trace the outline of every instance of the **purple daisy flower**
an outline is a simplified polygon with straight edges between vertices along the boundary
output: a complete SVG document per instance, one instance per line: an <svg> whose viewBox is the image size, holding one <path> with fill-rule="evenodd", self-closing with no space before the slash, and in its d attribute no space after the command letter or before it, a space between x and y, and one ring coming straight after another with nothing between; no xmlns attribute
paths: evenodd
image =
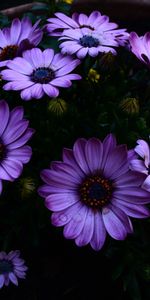
<svg viewBox="0 0 150 300"><path fill-rule="evenodd" d="M105 15L100 15L102 14L98 11L94 11L88 16L82 13L78 14L79 13L74 13L71 18L62 13L56 12L58 13L55 13L56 18L49 18L48 20L49 24L46 25L46 29L51 36L61 36L63 31L67 29L74 29L87 28L93 31L97 31L101 34L105 33L106 32L114 35L115 39L119 42L120 45L124 45L127 42L129 34L126 31L126 29L115 29L119 26L115 23L113 23L109 22L109 17Z"/></svg>
<svg viewBox="0 0 150 300"><path fill-rule="evenodd" d="M99 53L106 53L110 52L115 55L117 51L112 47L116 47L119 45L112 34L104 34L100 35L98 32L90 30L91 29L85 28L81 28L83 29L67 30L63 32L63 36L58 39L61 40L59 41L64 40L60 45L61 51L63 54L70 54L68 55L76 54L79 59L83 59L87 54L93 57L97 57Z"/></svg>
<svg viewBox="0 0 150 300"><path fill-rule="evenodd" d="M28 128L29 122L23 118L23 107L16 107L10 112L8 105L3 99L0 102L0 195L2 191L2 180L14 181L15 179L19 177L23 169L23 164L28 163L30 159L32 154L32 148L24 144L29 140L35 131L32 129Z"/></svg>
<svg viewBox="0 0 150 300"><path fill-rule="evenodd" d="M140 36L140 38L135 32L131 32L129 39L130 44L132 53L134 53L136 57L144 63L150 66L150 53L149 49L150 37L150 32L147 32L144 36Z"/></svg>
<svg viewBox="0 0 150 300"><path fill-rule="evenodd" d="M64 149L63 154L63 162L52 162L50 169L46 169L41 172L41 177L45 184L39 188L38 193L45 198L45 203L48 209L53 211L52 218L52 224L56 226L64 226L64 236L69 239L75 239L75 243L79 246L83 246L90 243L93 249L97 250L101 249L105 241L107 232L113 238L117 240L124 240L128 233L132 233L133 229L129 217L144 218L149 216L149 210L143 205L150 202L150 193L142 189L141 185L147 175L138 172L134 172L129 169L128 153L125 145L121 145L117 146L115 137L110 134L102 142L98 139L92 138L88 140L82 139L78 139L75 143L73 149Z"/></svg>
<svg viewBox="0 0 150 300"><path fill-rule="evenodd" d="M3 88L6 90L21 90L21 98L27 101L33 99L31 98L39 99L43 97L45 93L50 97L56 97L59 95L59 91L58 87L68 88L72 84L71 80L76 80L81 79L81 76L77 74L68 74L73 70L79 65L80 61L69 56L64 56L58 52L55 56L53 49L47 49L42 52L39 48L33 48L35 49L25 51L22 58L18 57L11 61L7 65L8 69L1 72L2 76L4 80L10 81L9 83L5 84Z"/></svg>
<svg viewBox="0 0 150 300"><path fill-rule="evenodd" d="M24 50L30 49L38 45L42 39L43 34L42 29L38 28L39 20L32 26L32 24L29 18L28 17L24 17L21 21L17 18L13 20L10 28L5 28L1 30L0 31L0 67L6 66L8 61L12 59L17 56L20 56Z"/></svg>
<svg viewBox="0 0 150 300"><path fill-rule="evenodd" d="M23 259L20 258L20 251L16 250L17 251L12 251L7 254L4 252L0 252L0 287L1 289L4 285L7 286L9 285L10 281L15 285L18 286L18 280L17 278L25 279L27 268L24 263L25 263Z"/></svg>
<svg viewBox="0 0 150 300"><path fill-rule="evenodd" d="M142 188L143 188L149 191L150 193L150 147L146 141L140 139L136 141L138 145L134 149L136 156L135 158L134 156L130 162L130 166L131 170L143 173L147 175L147 176L143 184L142 183Z"/></svg>

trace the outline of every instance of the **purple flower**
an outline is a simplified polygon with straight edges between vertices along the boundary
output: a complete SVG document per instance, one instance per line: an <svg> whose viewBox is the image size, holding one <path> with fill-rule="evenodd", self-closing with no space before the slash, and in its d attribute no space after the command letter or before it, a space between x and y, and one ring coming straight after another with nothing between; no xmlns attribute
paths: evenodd
<svg viewBox="0 0 150 300"><path fill-rule="evenodd" d="M136 157L133 157L131 161L130 162L130 166L131 170L143 173L147 175L146 179L145 180L142 185L142 187L150 192L150 147L146 141L142 140L138 139L140 140L137 140L137 145L134 150L136 155Z"/></svg>
<svg viewBox="0 0 150 300"><path fill-rule="evenodd" d="M70 87L72 83L71 80L76 80L81 79L81 76L77 74L68 74L81 62L77 59L74 59L69 56L64 56L59 53L55 55L53 49L47 49L42 52L39 48L33 48L35 49L25 51L22 58L18 57L13 60L9 62L7 66L9 69L1 71L1 73L4 80L10 81L9 83L5 84L3 88L6 90L21 90L21 98L26 101L31 100L31 98L39 99L43 97L44 93L51 97L56 97L59 95L59 91L58 87L62 87L66 88Z"/></svg>
<svg viewBox="0 0 150 300"><path fill-rule="evenodd" d="M109 17L101 14L99 11L94 11L88 16L82 13L81 14L75 13L74 13L71 18L62 13L56 12L58 13L55 13L56 18L49 18L48 20L49 24L46 25L46 28L50 36L61 36L64 30L69 29L78 29L85 28L89 29L93 31L98 31L101 35L104 33L108 33L113 35L116 40L120 45L124 45L127 41L129 35L126 31L126 29L115 29L119 26L115 23L113 23L109 22Z"/></svg>
<svg viewBox="0 0 150 300"><path fill-rule="evenodd" d="M101 249L105 241L107 232L113 238L117 240L124 240L128 233L132 233L133 229L129 217L144 218L149 216L149 210L143 205L150 202L150 193L142 189L141 185L147 175L138 172L134 172L129 169L128 153L125 145L121 145L117 146L115 137L109 134L102 143L99 139L93 138L88 140L82 139L78 139L74 145L73 150L68 149L64 149L63 154L63 162L52 162L50 169L46 169L41 172L41 177L45 184L39 188L39 194L45 198L45 203L48 209L53 211L52 218L52 224L56 226L64 226L64 236L69 239L75 239L77 246L83 246L90 243L93 249L97 250Z"/></svg>
<svg viewBox="0 0 150 300"><path fill-rule="evenodd" d="M35 131L32 129L28 128L29 122L23 118L23 107L16 107L10 112L8 105L3 99L0 102L0 195L2 191L2 180L14 181L15 179L19 177L23 169L23 164L28 163L31 157L32 153L31 147L24 144L29 140Z"/></svg>
<svg viewBox="0 0 150 300"><path fill-rule="evenodd" d="M74 29L64 31L62 37L59 38L60 41L65 40L60 44L61 52L64 54L70 54L68 55L76 54L79 59L83 59L87 54L93 57L97 57L99 53L106 53L110 52L115 55L117 51L112 47L116 46L117 48L118 44L117 42L112 34L101 34L101 35L97 32L87 28L82 28L80 29Z"/></svg>
<svg viewBox="0 0 150 300"><path fill-rule="evenodd" d="M0 287L1 289L4 285L7 286L9 285L10 281L15 285L18 286L18 280L17 278L25 279L27 269L28 269L26 265L25 267L24 260L20 258L20 251L16 250L17 251L12 251L7 254L4 252L0 252Z"/></svg>
<svg viewBox="0 0 150 300"><path fill-rule="evenodd" d="M143 36L139 37L135 32L131 32L129 39L130 44L131 48L131 50L136 56L141 61L149 66L150 66L150 54L149 50L150 36L150 32L148 32Z"/></svg>
<svg viewBox="0 0 150 300"><path fill-rule="evenodd" d="M30 49L35 46L37 46L40 42L42 38L43 34L42 29L38 28L39 20L32 26L32 24L29 18L28 17L24 17L21 21L17 18L13 20L10 28L5 28L1 30L0 31L0 67L6 66L8 61L12 59L17 56L20 56L24 50Z"/></svg>

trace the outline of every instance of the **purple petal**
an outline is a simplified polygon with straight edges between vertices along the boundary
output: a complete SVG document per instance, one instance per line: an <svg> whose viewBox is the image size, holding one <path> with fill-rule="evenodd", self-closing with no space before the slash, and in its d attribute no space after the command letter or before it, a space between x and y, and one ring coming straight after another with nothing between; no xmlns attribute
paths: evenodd
<svg viewBox="0 0 150 300"><path fill-rule="evenodd" d="M4 133L3 134L3 140L5 145L11 144L13 142L19 138L26 130L28 126L29 122L30 121L22 120L17 123L19 124L17 124L13 127L10 126L8 122L8 124L6 129Z"/></svg>
<svg viewBox="0 0 150 300"><path fill-rule="evenodd" d="M75 143L73 149L74 156L76 160L77 163L84 173L88 175L90 172L90 168L89 170L88 164L86 160L85 153L85 148L87 141L84 139L78 139Z"/></svg>
<svg viewBox="0 0 150 300"><path fill-rule="evenodd" d="M20 37L21 27L21 23L19 19L17 18L13 20L12 23L10 30L10 32L11 44L13 45L18 43L19 35Z"/></svg>
<svg viewBox="0 0 150 300"><path fill-rule="evenodd" d="M84 173L81 169L77 163L74 157L73 151L69 149L65 148L63 150L63 161L71 166L71 169L72 167L75 171L77 175L78 174L82 179L85 175Z"/></svg>
<svg viewBox="0 0 150 300"><path fill-rule="evenodd" d="M76 59L75 60L71 60L70 63L62 67L58 70L57 71L57 72L55 73L57 78L58 77L65 75L69 73L73 70L80 64L80 60Z"/></svg>
<svg viewBox="0 0 150 300"><path fill-rule="evenodd" d="M8 44L7 40L5 36L5 35L1 29L0 30L0 48L5 48Z"/></svg>
<svg viewBox="0 0 150 300"><path fill-rule="evenodd" d="M60 162L52 162L51 164L51 168L56 171L60 173L63 177L63 173L65 173L69 175L70 176L75 178L75 182L78 184L80 184L81 180L86 176L84 174L78 166L78 170L76 167L76 164L74 169L74 164L70 164L72 165L62 162L64 163ZM78 171L79 168L79 173Z"/></svg>
<svg viewBox="0 0 150 300"><path fill-rule="evenodd" d="M26 144L26 143L32 136L35 132L35 130L33 129L29 129L31 128L27 129L26 131L19 139L12 143L7 146L8 150L19 148L25 144Z"/></svg>
<svg viewBox="0 0 150 300"><path fill-rule="evenodd" d="M23 58L21 57L17 57L15 58L11 61L9 61L7 65L8 67L9 68L19 73L23 74L28 75L32 74L33 70L33 68L30 63Z"/></svg>
<svg viewBox="0 0 150 300"><path fill-rule="evenodd" d="M125 145L122 145L118 146L111 152L107 158L106 163L104 169L104 174L106 178L109 178L120 169L124 166L127 161L127 150ZM104 150L105 152L105 147Z"/></svg>
<svg viewBox="0 0 150 300"><path fill-rule="evenodd" d="M51 217L51 221L54 226L63 226L69 222L74 216L76 214L78 214L78 212L81 208L83 206L81 202L79 201L77 202L66 209L63 210L58 212L54 212Z"/></svg>
<svg viewBox="0 0 150 300"><path fill-rule="evenodd" d="M29 51L31 51L31 55L33 63L35 67L35 68L44 67L45 62L44 57L42 51L38 48L33 48L33 49Z"/></svg>
<svg viewBox="0 0 150 300"><path fill-rule="evenodd" d="M144 174L140 174L142 173L132 171L128 171L127 173L118 177L114 183L114 186L117 188L124 189L130 187L138 187L138 186L140 187L144 181L146 177L146 175Z"/></svg>
<svg viewBox="0 0 150 300"><path fill-rule="evenodd" d="M54 16L57 16L60 20L64 20L62 21L73 28L76 28L77 27L77 23L71 18L62 13L58 12L54 14L56 15Z"/></svg>
<svg viewBox="0 0 150 300"><path fill-rule="evenodd" d="M59 182L58 185L56 182L52 181L51 180L51 184L47 185L45 185L41 186L38 190L39 195L45 198L49 195L53 193L53 194L60 193L60 194L63 193L68 193L68 194L73 192L74 191L76 190L70 187L68 189L68 185L66 186L62 185L61 186ZM41 173L41 178L45 181L47 181L47 177L43 176L42 177L43 170Z"/></svg>
<svg viewBox="0 0 150 300"><path fill-rule="evenodd" d="M70 222L65 225L64 230L63 232L65 237L68 239L73 239L77 237L80 233L82 230L82 229L84 226L85 221L88 209L86 206L82 206L82 207L76 214L76 210L74 214L74 215L70 221Z"/></svg>
<svg viewBox="0 0 150 300"><path fill-rule="evenodd" d="M142 189L147 190L149 193L150 191L150 176L149 174L145 180L142 185Z"/></svg>
<svg viewBox="0 0 150 300"><path fill-rule="evenodd" d="M44 92L42 88L42 84L38 83L37 83L33 85L31 90L32 98L39 99L43 97L44 96Z"/></svg>
<svg viewBox="0 0 150 300"><path fill-rule="evenodd" d="M55 86L62 87L66 88L71 86L72 82L71 84L71 81L62 77L61 78L57 78L53 79L50 83L51 83L51 85Z"/></svg>
<svg viewBox="0 0 150 300"><path fill-rule="evenodd" d="M107 158L112 151L116 146L116 141L115 136L114 136L111 134L110 134L104 139L103 143L103 147L104 151L103 154L102 169L103 169L107 160Z"/></svg>
<svg viewBox="0 0 150 300"><path fill-rule="evenodd" d="M3 286L5 281L4 276L3 274L0 274L0 290Z"/></svg>
<svg viewBox="0 0 150 300"><path fill-rule="evenodd" d="M16 71L9 69L5 69L7 70L3 70L1 73L1 76L2 74L4 80L13 81L29 81L29 77L25 75L20 73L17 71Z"/></svg>
<svg viewBox="0 0 150 300"><path fill-rule="evenodd" d="M9 118L9 108L7 103L3 100L1 100L0 103L0 136L2 135L7 125Z"/></svg>
<svg viewBox="0 0 150 300"><path fill-rule="evenodd" d="M93 209L88 208L88 209L85 220L84 225L82 230L75 240L76 245L80 247L88 244L91 240L93 235L94 229L94 214L92 210Z"/></svg>
<svg viewBox="0 0 150 300"><path fill-rule="evenodd" d="M59 90L55 87L54 87L50 84L43 84L42 86L44 91L49 97L53 97L56 98L59 94Z"/></svg>
<svg viewBox="0 0 150 300"><path fill-rule="evenodd" d="M82 59L87 55L88 51L89 48L87 47L85 48L81 48L79 51L78 49L77 56L80 60L81 59Z"/></svg>
<svg viewBox="0 0 150 300"><path fill-rule="evenodd" d="M103 208L102 213L102 215L105 227L107 231L111 237L117 240L124 240L126 238L127 232L127 231L124 225L120 219L117 216L111 209L106 207L107 208Z"/></svg>
<svg viewBox="0 0 150 300"><path fill-rule="evenodd" d="M149 203L150 201L150 194L146 190L142 189L139 187L128 187L130 188L122 189L123 188L115 190L113 196L118 199L129 202L133 203L142 204Z"/></svg>
<svg viewBox="0 0 150 300"><path fill-rule="evenodd" d="M41 177L47 184L51 184L52 183L59 187L64 186L65 188L65 186L69 188L73 188L75 189L80 182L80 177L78 177L78 175L75 177L71 176L65 172L61 171L58 172L53 170L47 169L46 169L41 172Z"/></svg>
<svg viewBox="0 0 150 300"><path fill-rule="evenodd" d="M0 165L0 179L11 181L13 181L13 179L10 173L9 175L6 170L1 166L3 165Z"/></svg>
<svg viewBox="0 0 150 300"><path fill-rule="evenodd" d="M60 211L74 204L79 201L79 196L74 193L64 193L60 194L52 194L47 197L45 201L45 204L48 209L54 211Z"/></svg>
<svg viewBox="0 0 150 300"><path fill-rule="evenodd" d="M94 217L94 230L92 238L90 243L93 249L97 251L101 249L103 247L106 237L106 231L102 217L100 212L96 211Z"/></svg>
<svg viewBox="0 0 150 300"><path fill-rule="evenodd" d="M18 91L19 90L25 89L31 87L32 90L32 86L35 84L33 82L28 80L26 81L20 81L19 80L11 82L11 85L9 86L7 86L7 89L6 88L6 84L3 88L6 90L7 90L11 89L12 90Z"/></svg>
<svg viewBox="0 0 150 300"><path fill-rule="evenodd" d="M11 160L7 158L7 159L2 161L1 163L2 167L6 170L7 173L11 175L11 177L13 177L15 179L19 177L22 172L23 166L21 162L13 160Z"/></svg>
<svg viewBox="0 0 150 300"><path fill-rule="evenodd" d="M33 84L31 87L25 88L25 89L21 91L21 98L26 101L28 101L32 99L32 90Z"/></svg>
<svg viewBox="0 0 150 300"><path fill-rule="evenodd" d="M148 167L150 162L150 152L149 145L143 140L139 140L137 141L138 145L134 148L136 149L134 149L137 154L144 159L146 167Z"/></svg>
<svg viewBox="0 0 150 300"><path fill-rule="evenodd" d="M17 159L23 163L24 163L24 164L29 162L32 154L32 150L31 147L27 146L22 146L24 147L21 147L17 149L12 150L9 152L8 153L9 158L12 160L15 159L13 160L17 160Z"/></svg>
<svg viewBox="0 0 150 300"><path fill-rule="evenodd" d="M98 11L94 11L89 15L87 25L92 25L93 23L93 21L94 23L97 18L98 18L98 19L102 17L100 12Z"/></svg>
<svg viewBox="0 0 150 300"><path fill-rule="evenodd" d="M12 272L10 273L9 274L9 278L11 282L17 286L18 286L18 282L17 278L13 272Z"/></svg>
<svg viewBox="0 0 150 300"><path fill-rule="evenodd" d="M23 119L24 113L23 107L19 106L21 107L16 107L10 112L9 125L11 124L12 127L19 121Z"/></svg>
<svg viewBox="0 0 150 300"><path fill-rule="evenodd" d="M90 56L95 57L99 54L98 48L94 47L90 47L92 48L89 48L88 53Z"/></svg>
<svg viewBox="0 0 150 300"><path fill-rule="evenodd" d="M88 21L88 17L84 14L83 13L79 14L79 16L78 21L80 25L86 25Z"/></svg>
<svg viewBox="0 0 150 300"><path fill-rule="evenodd" d="M46 68L50 67L50 65L54 57L54 50L52 49L47 49L43 51L44 66Z"/></svg>
<svg viewBox="0 0 150 300"><path fill-rule="evenodd" d="M135 204L128 202L122 201L118 199L114 199L112 202L112 204L116 206L122 210L126 215L136 218L145 218L150 216L150 211L145 207L144 206L144 205Z"/></svg>
<svg viewBox="0 0 150 300"><path fill-rule="evenodd" d="M99 140L95 138L92 138L88 140L85 147L85 153L87 162L89 167L91 171L92 172L99 171L101 168L101 164L103 156L103 145L100 140Z"/></svg>

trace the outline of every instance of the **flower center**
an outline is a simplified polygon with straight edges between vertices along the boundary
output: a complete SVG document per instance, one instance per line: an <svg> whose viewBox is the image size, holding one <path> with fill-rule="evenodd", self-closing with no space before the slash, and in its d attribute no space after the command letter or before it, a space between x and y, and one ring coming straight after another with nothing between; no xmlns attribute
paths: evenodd
<svg viewBox="0 0 150 300"><path fill-rule="evenodd" d="M5 260L1 260L3 261L0 261L0 274L3 274L8 273L13 271L13 264L9 261Z"/></svg>
<svg viewBox="0 0 150 300"><path fill-rule="evenodd" d="M99 45L99 41L98 39L91 36L85 35L81 38L80 39L79 41L80 43L83 47L89 47L89 48L93 47L97 47Z"/></svg>
<svg viewBox="0 0 150 300"><path fill-rule="evenodd" d="M5 147L1 142L0 140L0 161L4 158L5 152Z"/></svg>
<svg viewBox="0 0 150 300"><path fill-rule="evenodd" d="M18 48L18 46L16 45L9 45L4 48L2 50L0 54L0 61L3 61L8 59L12 59L16 56Z"/></svg>
<svg viewBox="0 0 150 300"><path fill-rule="evenodd" d="M31 75L31 80L37 83L47 83L51 81L51 80L55 78L55 74L54 71L48 68L46 68L42 67L44 68L39 68L34 71Z"/></svg>
<svg viewBox="0 0 150 300"><path fill-rule="evenodd" d="M113 187L112 188L112 184L109 180L102 178L104 177L96 176L91 176L93 177L89 177L85 180L83 182L81 185L79 190L81 198L81 201L88 206L95 209L99 209L106 205L109 201L112 195Z"/></svg>

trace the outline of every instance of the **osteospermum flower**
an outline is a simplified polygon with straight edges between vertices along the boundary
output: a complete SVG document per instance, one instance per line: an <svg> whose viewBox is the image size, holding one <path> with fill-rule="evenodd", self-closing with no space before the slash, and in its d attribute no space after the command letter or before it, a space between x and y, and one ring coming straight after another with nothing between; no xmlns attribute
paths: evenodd
<svg viewBox="0 0 150 300"><path fill-rule="evenodd" d="M62 13L56 12L58 13L55 13L56 18L49 18L48 20L49 24L46 25L46 28L50 36L61 36L64 30L69 29L74 29L87 28L93 31L98 31L102 36L105 32L106 33L112 34L116 40L120 45L124 45L127 42L129 34L126 31L126 29L115 29L119 26L115 23L109 22L109 17L101 14L99 11L94 11L88 16L82 13L79 14L74 12L71 18Z"/></svg>
<svg viewBox="0 0 150 300"><path fill-rule="evenodd" d="M0 287L1 289L4 285L7 286L8 286L10 282L17 286L18 284L18 280L17 278L25 279L27 269L28 269L26 265L25 267L25 263L24 260L20 258L20 251L16 250L17 251L12 251L7 254L4 252L0 252Z"/></svg>
<svg viewBox="0 0 150 300"><path fill-rule="evenodd" d="M30 159L32 154L32 148L24 144L29 140L35 131L32 129L28 128L29 122L23 118L23 107L17 107L10 111L7 103L3 99L0 102L0 194L2 191L2 180L14 181L15 179L19 177L23 169L23 164L28 163Z"/></svg>
<svg viewBox="0 0 150 300"><path fill-rule="evenodd" d="M70 55L74 54L78 55L76 56L81 59L84 58L87 54L93 57L97 57L99 53L106 53L110 52L115 55L117 51L112 47L116 46L117 48L118 44L114 38L113 35L107 34L101 34L101 35L97 32L87 28L81 28L83 29L68 30L64 31L63 35L59 39L60 41L64 40L63 41L60 45L61 51L63 54L70 54Z"/></svg>
<svg viewBox="0 0 150 300"><path fill-rule="evenodd" d="M3 88L6 90L21 90L21 98L24 100L30 100L33 98L37 99L42 98L44 94L46 94L51 97L57 97L59 94L59 87L67 88L71 86L72 83L71 80L76 80L81 79L81 76L77 74L68 74L81 62L77 59L74 59L69 56L64 56L59 53L54 55L54 49L47 49L42 52L39 48L33 48L35 49L25 51L22 58L18 57L11 61L7 65L8 69L1 72L2 76L4 80L10 81L9 83L5 84Z"/></svg>
<svg viewBox="0 0 150 300"><path fill-rule="evenodd" d="M130 44L132 53L134 53L138 59L149 66L150 66L150 54L149 50L150 36L150 32L147 32L144 36L140 36L140 38L135 32L131 32L129 39Z"/></svg>
<svg viewBox="0 0 150 300"><path fill-rule="evenodd" d="M140 139L136 141L138 145L137 145L134 150L137 155L137 156L132 158L130 162L130 167L132 170L140 172L146 174L146 178L143 184L142 183L142 188L143 188L149 191L150 193L150 147L148 143L145 141Z"/></svg>
<svg viewBox="0 0 150 300"><path fill-rule="evenodd" d="M38 25L40 21L38 20L32 27L32 23L28 17L24 17L21 21L17 18L13 20L10 28L5 28L1 30L0 31L0 67L6 66L8 61L12 59L17 56L20 56L24 50L30 49L38 45L42 39L43 34L42 30L38 27Z"/></svg>
<svg viewBox="0 0 150 300"><path fill-rule="evenodd" d="M132 225L129 217L142 218L149 216L149 212L144 204L150 202L150 193L142 189L141 185L147 175L129 170L128 152L125 145L116 146L116 141L114 135L108 135L103 142L96 138L92 138L88 140L82 139L78 139L74 145L73 150L68 149L64 149L63 154L63 162L52 162L51 168L41 171L41 177L45 184L39 188L39 194L45 198L45 203L48 209L53 211L52 218L52 224L56 226L64 226L64 236L69 239L75 239L77 246L83 246L90 243L93 249L98 250L102 247L105 241L107 232L113 238L117 240L122 240L126 238L127 234L133 231Z"/></svg>

